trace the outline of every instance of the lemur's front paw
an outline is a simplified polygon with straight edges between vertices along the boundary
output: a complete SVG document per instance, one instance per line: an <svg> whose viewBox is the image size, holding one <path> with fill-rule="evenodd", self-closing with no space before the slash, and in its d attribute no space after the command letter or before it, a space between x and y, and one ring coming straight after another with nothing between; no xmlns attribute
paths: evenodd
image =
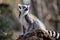
<svg viewBox="0 0 60 40"><path fill-rule="evenodd" d="M21 38L25 35L19 35L19 36L16 40L22 39Z"/></svg>
<svg viewBox="0 0 60 40"><path fill-rule="evenodd" d="M30 32L28 32L24 34L24 36L28 35Z"/></svg>
<svg viewBox="0 0 60 40"><path fill-rule="evenodd" d="M22 37L25 35L20 35Z"/></svg>

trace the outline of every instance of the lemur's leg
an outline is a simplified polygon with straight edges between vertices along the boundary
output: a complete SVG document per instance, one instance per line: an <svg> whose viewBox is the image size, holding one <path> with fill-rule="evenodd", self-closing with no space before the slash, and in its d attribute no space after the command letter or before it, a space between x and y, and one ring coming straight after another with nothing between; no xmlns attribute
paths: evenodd
<svg viewBox="0 0 60 40"><path fill-rule="evenodd" d="M32 23L31 22L28 28L28 32L31 32L33 29L38 28L39 28L35 21Z"/></svg>
<svg viewBox="0 0 60 40"><path fill-rule="evenodd" d="M26 32L26 30L24 26L23 27L23 36Z"/></svg>
<svg viewBox="0 0 60 40"><path fill-rule="evenodd" d="M30 32L32 31L33 27L33 23L30 23L30 24L27 31Z"/></svg>
<svg viewBox="0 0 60 40"><path fill-rule="evenodd" d="M21 25L20 28L20 34L18 35L23 35L23 25Z"/></svg>

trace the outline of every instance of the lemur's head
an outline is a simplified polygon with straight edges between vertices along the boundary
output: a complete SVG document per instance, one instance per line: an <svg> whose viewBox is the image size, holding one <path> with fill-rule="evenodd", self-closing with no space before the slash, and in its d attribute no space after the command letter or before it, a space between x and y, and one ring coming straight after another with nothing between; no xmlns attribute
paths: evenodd
<svg viewBox="0 0 60 40"><path fill-rule="evenodd" d="M29 9L30 5L26 5L18 4L18 7L20 14L25 15L29 12Z"/></svg>

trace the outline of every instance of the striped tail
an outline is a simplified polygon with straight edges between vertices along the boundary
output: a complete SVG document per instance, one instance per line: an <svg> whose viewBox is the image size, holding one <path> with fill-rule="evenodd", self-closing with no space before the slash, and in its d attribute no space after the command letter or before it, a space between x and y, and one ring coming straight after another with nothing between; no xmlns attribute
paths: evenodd
<svg viewBox="0 0 60 40"><path fill-rule="evenodd" d="M48 31L48 30L46 31L50 34L49 35L57 39L60 39L60 34L54 31Z"/></svg>

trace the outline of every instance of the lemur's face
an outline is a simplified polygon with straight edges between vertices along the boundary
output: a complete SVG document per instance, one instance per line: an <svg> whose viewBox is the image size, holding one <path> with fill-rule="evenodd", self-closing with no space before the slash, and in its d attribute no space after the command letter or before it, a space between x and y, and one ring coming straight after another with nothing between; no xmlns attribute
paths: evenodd
<svg viewBox="0 0 60 40"><path fill-rule="evenodd" d="M24 14L23 15L27 13L29 10L29 5L24 5L18 4L18 7L20 14Z"/></svg>

